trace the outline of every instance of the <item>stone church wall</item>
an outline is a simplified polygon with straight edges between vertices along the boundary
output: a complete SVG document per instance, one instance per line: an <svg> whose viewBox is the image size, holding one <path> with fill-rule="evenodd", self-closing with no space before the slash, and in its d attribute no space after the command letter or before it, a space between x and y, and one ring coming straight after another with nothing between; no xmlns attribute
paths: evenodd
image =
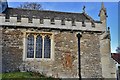
<svg viewBox="0 0 120 80"><path fill-rule="evenodd" d="M24 33L25 29L11 29L7 28L2 30L3 42L3 47L2 52L3 50L2 57L2 68L3 72L7 72L16 71L20 70L24 68L25 71L34 71L39 72L46 75L56 77L78 77L78 57L77 38L76 36L77 32L73 32L65 31L62 32L58 31L52 31L50 32L54 33L54 59L52 60L44 60L36 61L38 60L23 61L23 31ZM100 53L100 49L99 51L100 46L99 41L99 34L95 33L91 33L87 32L89 33L84 33L82 34L81 43L81 73L84 78L97 77L102 77L101 67L100 58L101 60ZM42 31L41 29L40 31Z"/></svg>
<svg viewBox="0 0 120 80"><path fill-rule="evenodd" d="M99 78L102 77L101 59L100 48L99 35L101 34L91 33L86 33L82 35L81 42L81 63L82 67L81 65L82 71L81 69L82 73L82 76L85 78L93 78L91 77L95 78Z"/></svg>
<svg viewBox="0 0 120 80"><path fill-rule="evenodd" d="M23 35L21 31L16 29L3 29L2 32L2 36L3 40L1 41L3 41L2 56L2 70L6 72L13 71L19 70L18 69L19 66L22 62L22 53L23 49L21 48L23 44L22 39L23 39Z"/></svg>

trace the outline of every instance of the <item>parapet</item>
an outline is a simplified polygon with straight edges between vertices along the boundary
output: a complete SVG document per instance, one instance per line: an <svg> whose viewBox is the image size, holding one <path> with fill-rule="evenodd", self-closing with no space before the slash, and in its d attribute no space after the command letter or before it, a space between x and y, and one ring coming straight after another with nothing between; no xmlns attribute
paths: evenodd
<svg viewBox="0 0 120 80"><path fill-rule="evenodd" d="M0 25L3 26L13 26L20 27L18 26L27 27L31 27L46 28L63 29L76 30L80 30L95 31L104 31L107 29L101 24L103 23L93 22L95 23L88 21L77 21L74 19L75 20L71 20L63 19L64 20L57 19L53 19L55 18L51 19L47 18L41 19L32 17L31 19L27 17L22 17L20 18L16 16L10 16L7 20L6 17L4 14L0 14Z"/></svg>

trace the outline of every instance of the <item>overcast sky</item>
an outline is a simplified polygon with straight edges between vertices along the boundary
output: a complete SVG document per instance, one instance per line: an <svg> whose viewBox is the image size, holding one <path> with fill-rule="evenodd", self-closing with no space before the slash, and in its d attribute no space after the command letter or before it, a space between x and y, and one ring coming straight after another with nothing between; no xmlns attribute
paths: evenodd
<svg viewBox="0 0 120 80"><path fill-rule="evenodd" d="M86 13L94 19L96 20L100 20L99 19L98 15L101 7L101 2L38 2L42 5L43 9L48 10L62 11L65 12L74 12L81 13L82 11L83 6L85 5L86 7ZM106 2L104 3L107 10L108 17L107 20L107 26L110 27L111 35L111 52L116 52L116 49L118 45L118 2ZM9 4L9 7L16 7L20 5L22 3L20 2L9 2L9 0L8 0Z"/></svg>

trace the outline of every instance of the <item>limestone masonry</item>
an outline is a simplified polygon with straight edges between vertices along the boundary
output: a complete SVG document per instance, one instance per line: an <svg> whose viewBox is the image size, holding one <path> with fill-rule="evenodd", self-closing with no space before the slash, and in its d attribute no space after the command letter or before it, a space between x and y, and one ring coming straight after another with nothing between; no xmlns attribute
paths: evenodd
<svg viewBox="0 0 120 80"><path fill-rule="evenodd" d="M56 11L36 10L20 9L16 8L12 8L6 7L6 8L0 15L0 30L2 33L2 45L1 43L2 49L2 71L4 72L21 71L30 71L39 72L48 76L52 76L58 78L78 78L79 69L78 68L78 39L76 35L79 33L83 36L80 38L81 68L81 74L82 78L116 78L115 64L111 57L110 42L110 32L107 28L106 21L107 23L107 13L106 8L105 8L103 3L99 14L100 18L100 22L93 19L86 13L85 12L81 13L76 13L60 12Z"/></svg>

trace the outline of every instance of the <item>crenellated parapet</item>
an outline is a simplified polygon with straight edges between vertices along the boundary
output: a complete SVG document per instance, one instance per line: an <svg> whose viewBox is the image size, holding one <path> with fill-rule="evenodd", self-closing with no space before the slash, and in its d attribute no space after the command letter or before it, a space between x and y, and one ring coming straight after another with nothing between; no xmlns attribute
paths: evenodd
<svg viewBox="0 0 120 80"><path fill-rule="evenodd" d="M30 18L24 15L25 16L19 17L17 15L9 16L9 18L4 15L6 14L0 14L0 25L5 26L3 25L8 26L13 26L20 27L18 26L25 27L31 27L35 28L33 27L42 28L46 28L61 29L75 30L79 30L94 31L104 31L106 30L105 27L102 27L102 23L98 22L86 21L88 20L84 21L78 21L74 19L73 20L69 19L69 20L64 18L64 19L48 18L41 18L41 19L34 16L33 16Z"/></svg>

